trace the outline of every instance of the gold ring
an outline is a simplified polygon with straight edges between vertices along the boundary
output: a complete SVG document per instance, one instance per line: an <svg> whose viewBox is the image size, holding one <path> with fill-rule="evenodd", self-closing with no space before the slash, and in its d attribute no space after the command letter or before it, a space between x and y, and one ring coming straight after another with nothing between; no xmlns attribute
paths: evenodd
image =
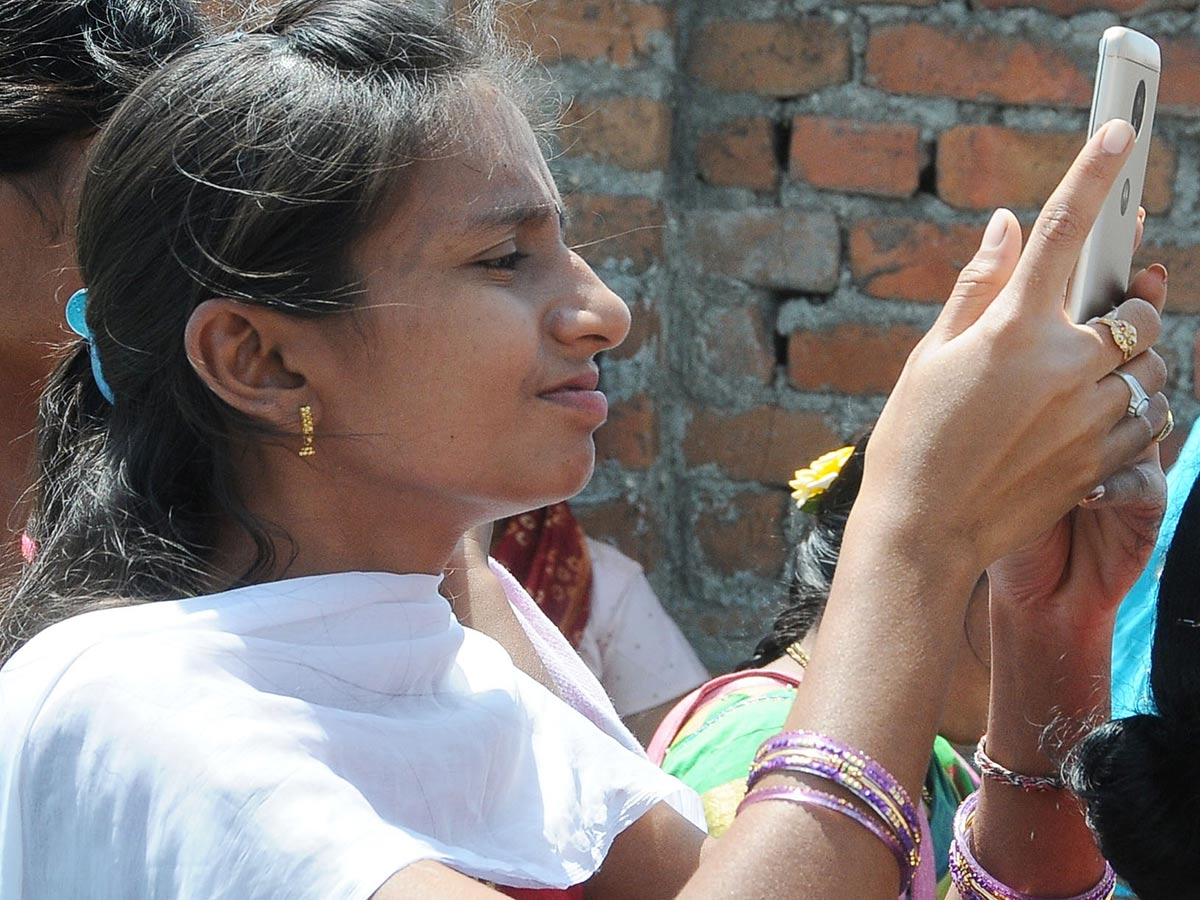
<svg viewBox="0 0 1200 900"><path fill-rule="evenodd" d="M1173 414L1168 408L1167 418L1163 427L1157 435L1153 439L1155 443L1160 443L1170 435L1174 429L1175 425Z"/></svg>
<svg viewBox="0 0 1200 900"><path fill-rule="evenodd" d="M1102 317L1095 320L1097 324L1103 324L1109 328L1114 342L1123 354L1123 361L1128 362L1134 355L1136 348L1138 336L1136 327L1130 322L1112 317Z"/></svg>

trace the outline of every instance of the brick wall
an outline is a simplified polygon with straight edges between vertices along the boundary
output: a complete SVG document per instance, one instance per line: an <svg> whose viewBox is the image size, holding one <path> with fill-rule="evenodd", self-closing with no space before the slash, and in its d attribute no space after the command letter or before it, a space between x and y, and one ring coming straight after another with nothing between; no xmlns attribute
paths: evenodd
<svg viewBox="0 0 1200 900"><path fill-rule="evenodd" d="M1200 412L1197 330L1200 302L1200 22L1195 0L845 0L520 0L508 12L513 35L529 44L545 64L566 108L552 164L573 216L571 240L634 310L631 337L603 361L604 385L612 401L611 421L597 436L600 460L594 482L574 504L587 529L643 562L663 599L714 671L741 660L768 626L786 583L788 538L799 524L784 487L793 470L849 437L878 414L908 352L929 325L996 205L1011 206L1029 223L1083 140L1099 35L1110 24L1129 24L1161 40L1165 71L1144 203L1151 214L1140 263L1161 259L1172 273L1168 323L1160 347L1172 369L1170 393L1179 423L1173 449ZM207 0L217 14L243 10L247 0Z"/></svg>
<svg viewBox="0 0 1200 900"><path fill-rule="evenodd" d="M538 52L568 104L553 165L574 216L572 240L633 309L634 333L602 364L613 417L597 437L601 459L594 482L575 505L590 532L615 543L645 564L657 589L710 665L718 670L741 658L767 626L786 577L787 536L797 527L784 485L792 470L839 443L877 415L907 353L931 321L995 205L1009 205L1028 224L1083 140L1099 35L1110 24L1130 24L1161 39L1165 70L1145 201L1150 215L1143 259L1162 259L1171 271L1170 315L1161 348L1173 370L1170 394L1184 433L1200 410L1195 358L1200 295L1200 23L1193 0L915 0L877 3L747 0L532 0L513 13L514 30Z"/></svg>

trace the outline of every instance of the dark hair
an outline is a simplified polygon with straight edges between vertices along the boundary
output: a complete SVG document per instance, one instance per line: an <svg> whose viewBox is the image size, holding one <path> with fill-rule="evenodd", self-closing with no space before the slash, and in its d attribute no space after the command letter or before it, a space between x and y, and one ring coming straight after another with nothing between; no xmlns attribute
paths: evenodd
<svg viewBox="0 0 1200 900"><path fill-rule="evenodd" d="M88 322L115 404L102 399L83 344L61 363L42 398L39 432L40 478L30 528L40 552L21 580L7 618L8 652L39 627L93 607L185 597L271 572L282 530L253 519L238 496L231 457L236 443L256 426L208 391L186 359L183 336L191 312L206 299L224 296L306 317L351 310L363 294L349 260L354 245L393 203L412 163L440 151L472 112L470 87L481 79L520 102L511 61L493 41L484 9L471 27L426 13L398 0L291 0L258 29L216 38L176 58L145 81L118 110L96 144L82 199L78 254L89 293ZM219 532L231 523L245 528L258 550L252 566L241 575L214 572L211 560Z"/></svg>
<svg viewBox="0 0 1200 900"><path fill-rule="evenodd" d="M1196 759L1200 746L1200 565L1196 562L1200 541L1200 481L1187 497L1167 554L1159 585L1156 623L1151 654L1150 687L1154 710L1103 724L1081 740L1065 767L1069 785L1083 800L1102 853L1142 900L1181 900L1200 896L1196 873L1200 860L1200 774Z"/></svg>
<svg viewBox="0 0 1200 900"><path fill-rule="evenodd" d="M738 665L737 669L758 668L783 655L788 646L803 638L818 623L825 609L841 549L846 523L861 486L866 452L870 431L855 439L853 452L838 476L820 497L816 512L807 521L792 556L792 575L785 607L776 618L771 632L758 643L752 656Z"/></svg>
<svg viewBox="0 0 1200 900"><path fill-rule="evenodd" d="M65 138L99 128L148 71L181 47L193 43L205 33L204 21L193 2L185 0L0 0L0 174L15 175L39 171L53 159L55 146Z"/></svg>

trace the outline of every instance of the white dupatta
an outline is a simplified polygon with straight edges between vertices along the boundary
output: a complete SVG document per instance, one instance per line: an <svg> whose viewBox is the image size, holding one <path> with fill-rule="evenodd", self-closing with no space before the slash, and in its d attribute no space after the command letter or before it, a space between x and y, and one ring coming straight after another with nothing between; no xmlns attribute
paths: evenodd
<svg viewBox="0 0 1200 900"><path fill-rule="evenodd" d="M395 870L421 859L439 860L468 875L518 887L569 887L593 875L616 835L651 807L664 800L695 821L703 821L696 795L612 738L514 667L498 643L459 624L438 592L438 576L346 573L288 580L205 597L90 613L54 626L27 644L0 673L0 900L89 897L98 900L367 899Z"/></svg>

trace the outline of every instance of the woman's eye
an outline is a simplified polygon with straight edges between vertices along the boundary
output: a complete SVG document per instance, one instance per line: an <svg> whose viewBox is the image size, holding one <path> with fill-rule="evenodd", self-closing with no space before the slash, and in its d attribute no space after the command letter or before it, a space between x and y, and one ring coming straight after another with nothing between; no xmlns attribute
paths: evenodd
<svg viewBox="0 0 1200 900"><path fill-rule="evenodd" d="M493 270L501 270L510 271L516 268L517 264L522 260L527 258L528 254L517 251L496 258L481 260L478 264L486 269Z"/></svg>

